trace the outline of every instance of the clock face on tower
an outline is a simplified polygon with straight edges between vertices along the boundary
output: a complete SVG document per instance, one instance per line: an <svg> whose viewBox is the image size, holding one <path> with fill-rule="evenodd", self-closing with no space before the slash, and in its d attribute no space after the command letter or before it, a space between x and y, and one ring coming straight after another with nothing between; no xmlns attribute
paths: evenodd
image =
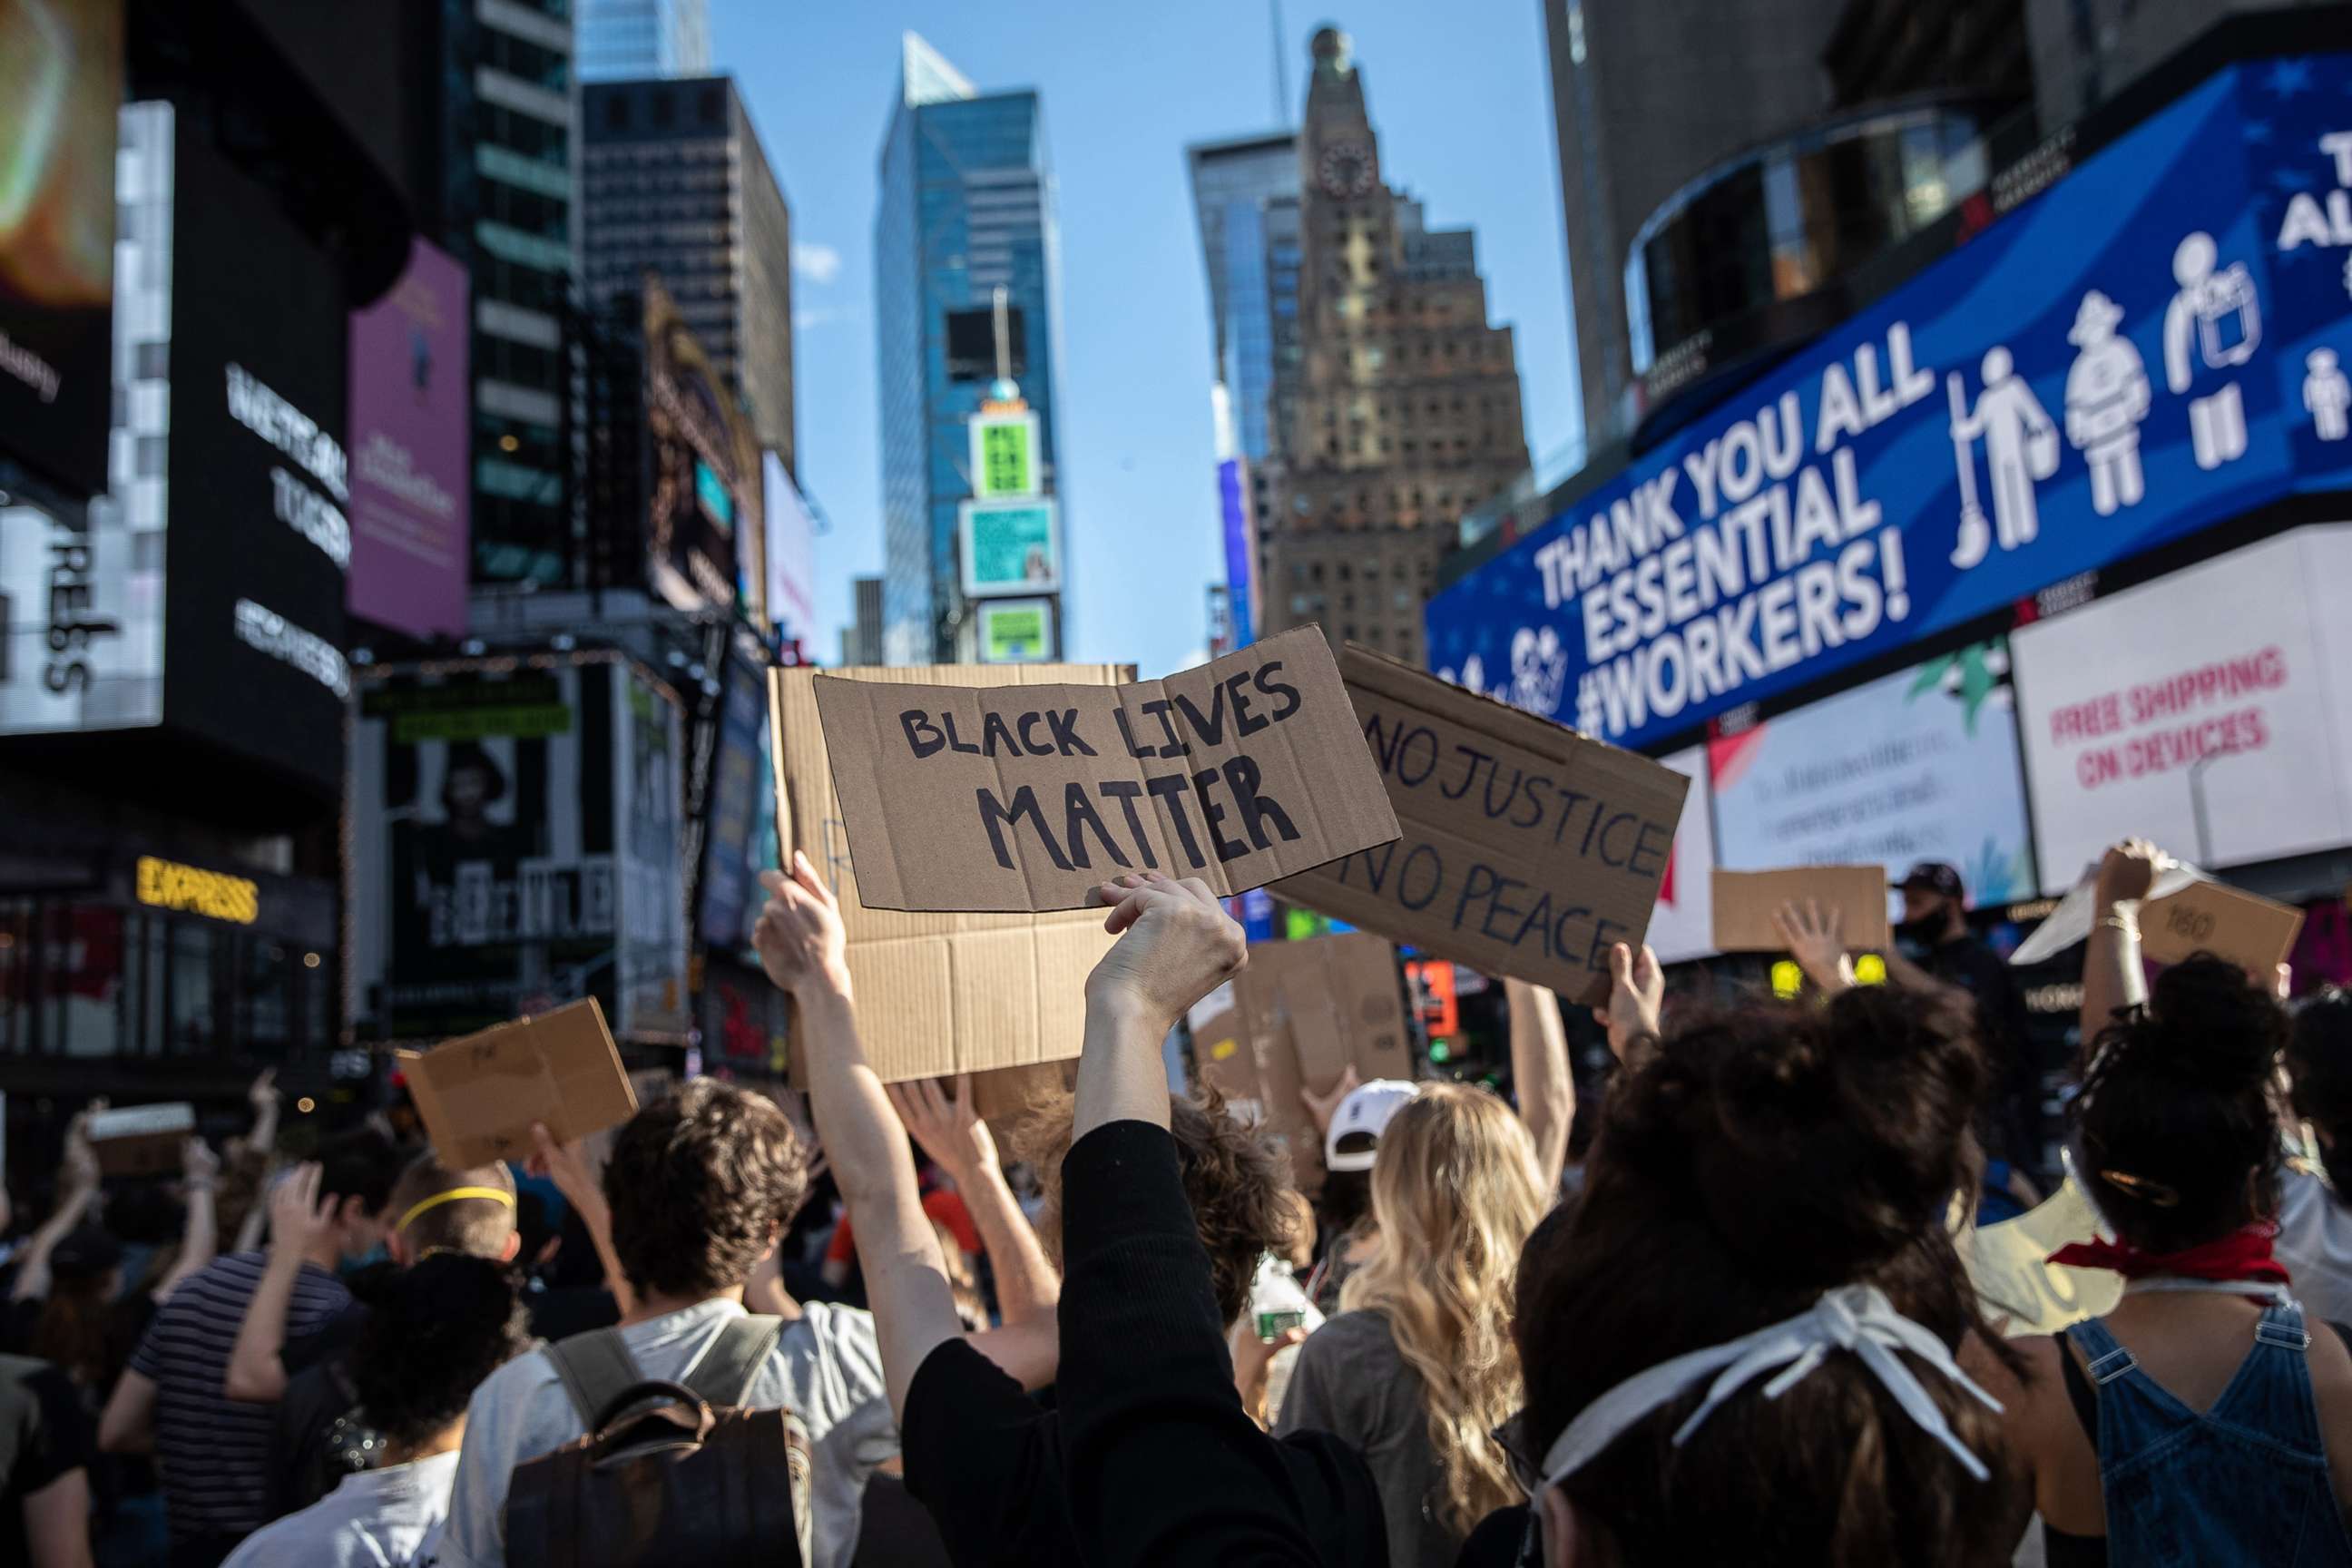
<svg viewBox="0 0 2352 1568"><path fill-rule="evenodd" d="M1326 194L1335 197L1362 197L1373 190L1376 175L1372 152L1361 143L1343 141L1323 150L1318 166L1318 182Z"/></svg>

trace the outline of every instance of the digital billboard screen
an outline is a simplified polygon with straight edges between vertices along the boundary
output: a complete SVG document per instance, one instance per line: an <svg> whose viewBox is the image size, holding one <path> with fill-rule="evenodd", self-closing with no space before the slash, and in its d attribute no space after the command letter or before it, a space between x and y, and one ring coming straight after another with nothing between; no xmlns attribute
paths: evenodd
<svg viewBox="0 0 2352 1568"><path fill-rule="evenodd" d="M461 264L423 240L415 240L403 277L381 300L350 318L349 435L352 550L349 592L350 613L415 637L458 636L466 630L468 565L469 425L467 275Z"/></svg>
<svg viewBox="0 0 2352 1568"><path fill-rule="evenodd" d="M341 780L349 677L342 653L346 574L352 553L345 451L347 314L342 280L333 260L294 225L276 197L220 153L197 118L182 114L175 145L166 549L165 723L328 790Z"/></svg>
<svg viewBox="0 0 2352 1568"><path fill-rule="evenodd" d="M123 81L123 9L121 0L0 0L0 450L80 498L105 488L111 377L110 349L116 229L115 137Z"/></svg>
<svg viewBox="0 0 2352 1568"><path fill-rule="evenodd" d="M1426 612L1430 666L1465 684L1626 745L1663 742L1715 716L1986 615L2077 574L2135 556L2292 493L2352 483L2352 337L2343 331L2352 204L2352 131L2336 122L2352 80L2352 56L2323 54L2227 66L1874 304L1702 416L1433 599Z"/></svg>
<svg viewBox="0 0 2352 1568"><path fill-rule="evenodd" d="M1762 870L1805 865L1880 864L1897 876L1917 860L1938 860L1958 868L1972 903L1983 907L2032 897L2035 887L2007 643L1998 639L1969 647L1708 742L1718 864L1733 870Z"/></svg>
<svg viewBox="0 0 2352 1568"><path fill-rule="evenodd" d="M655 595L677 609L732 611L738 607L763 628L767 621L761 457L755 432L716 367L664 289L649 279L644 291L643 310L646 423L650 461L647 575Z"/></svg>

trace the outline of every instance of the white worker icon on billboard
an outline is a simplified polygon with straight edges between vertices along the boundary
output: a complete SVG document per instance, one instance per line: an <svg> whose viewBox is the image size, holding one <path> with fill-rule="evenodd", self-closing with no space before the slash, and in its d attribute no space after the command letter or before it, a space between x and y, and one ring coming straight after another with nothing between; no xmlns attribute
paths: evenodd
<svg viewBox="0 0 2352 1568"><path fill-rule="evenodd" d="M2248 436L2242 390L2234 378L2223 374L2249 362L2260 342L2260 310L2252 274L2242 261L2216 270L2217 248L2210 235L2199 230L2187 236L2175 250L2172 273L2179 289L2167 309L2164 334L2168 388L2177 395L2201 389L2188 404L2194 457L2199 468L2211 470L2245 454Z"/></svg>
<svg viewBox="0 0 2352 1568"><path fill-rule="evenodd" d="M2005 552L2031 542L2038 536L2038 505L2033 486L2055 474L2059 460L2058 430L2023 377L2016 374L2012 355L2006 346L1994 345L1981 360L1982 389L1972 410L1968 406L1962 376L1958 371L1947 376L1951 412L1950 426L1963 504L1958 536L1951 559L1953 566L1966 571L1984 560L1995 537ZM1978 497L1974 442L1984 441L1988 483L1991 493L1992 524L1990 530Z"/></svg>
<svg viewBox="0 0 2352 1568"><path fill-rule="evenodd" d="M2347 412L2352 412L2352 382L2339 366L2338 352L2329 347L2313 349L2306 357L2306 375L2303 390L2304 405L2313 417L2315 434L2320 440L2329 442L2341 441L2352 433L2352 420L2347 420Z"/></svg>
<svg viewBox="0 0 2352 1568"><path fill-rule="evenodd" d="M2094 289L2083 298L2068 340L2081 351L2069 373L2065 387L2064 417L2068 440L2084 454L2089 469L2094 511L2104 518L2143 500L2145 489L2138 426L2149 411L2152 389L2141 355L2130 340L2116 332L2125 312L2102 292Z"/></svg>

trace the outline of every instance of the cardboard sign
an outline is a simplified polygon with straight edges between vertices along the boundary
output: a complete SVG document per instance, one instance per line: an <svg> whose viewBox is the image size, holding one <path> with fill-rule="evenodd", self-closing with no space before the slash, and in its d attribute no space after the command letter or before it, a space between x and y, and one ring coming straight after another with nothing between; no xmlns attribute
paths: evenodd
<svg viewBox="0 0 2352 1568"><path fill-rule="evenodd" d="M436 1153L446 1166L461 1168L528 1156L533 1149L530 1124L543 1121L559 1142L582 1138L627 1120L638 1107L598 1003L592 997L535 1017L527 1017L445 1043L425 1052L399 1051L398 1059Z"/></svg>
<svg viewBox="0 0 2352 1568"><path fill-rule="evenodd" d="M2038 964L2086 940L2093 927L2096 866L2092 866L2034 931L2022 941L2010 957L2011 965L2022 967ZM2192 865L2177 862L2154 873L2148 900L2158 900L2208 879L2206 873Z"/></svg>
<svg viewBox="0 0 2352 1568"><path fill-rule="evenodd" d="M2047 1263L2048 1255L2071 1242L2087 1240L2098 1233L2097 1216L2071 1175L2054 1194L2026 1214L1990 1226L1964 1230L1954 1239L1986 1317L2000 1322L2005 1337L2048 1334L2112 1310L2122 1296L2121 1276L2103 1269L2081 1269Z"/></svg>
<svg viewBox="0 0 2352 1568"><path fill-rule="evenodd" d="M1888 880L1884 867L1811 866L1757 872L1734 872L1718 868L1713 872L1712 893L1715 945L1722 952L1780 952L1787 946L1774 925L1773 915L1784 902L1794 901L1801 907L1810 899L1820 905L1825 917L1833 908L1843 914L1843 938L1849 951L1884 951L1893 941L1888 918Z"/></svg>
<svg viewBox="0 0 2352 1568"><path fill-rule="evenodd" d="M814 686L863 902L870 909L948 911L1048 911L1086 908L1096 886L1123 871L1148 869L1202 879L1227 897L1397 837L1396 816L1360 740L1344 687L1318 630L1296 630L1166 680L1121 685L898 686L819 677Z"/></svg>
<svg viewBox="0 0 2352 1568"><path fill-rule="evenodd" d="M2138 919L2143 956L2161 963L2175 963L2200 952L2209 952L2266 980L2289 957L2305 919L2303 910L2214 881L2201 879L2162 897L2143 900Z"/></svg>
<svg viewBox="0 0 2352 1568"><path fill-rule="evenodd" d="M771 730L779 837L788 861L793 849L805 854L839 899L847 938L846 957L858 1000L861 1037L870 1063L886 1082L1075 1058L1083 1041L1085 977L1111 943L1100 910L1016 914L899 912L868 907L851 861L846 825L820 721L814 672L804 668L771 671ZM961 666L862 668L828 674L827 684L846 685L845 676L878 687L883 703L913 687L1092 686L1108 689L1133 678L1131 667L1041 665L992 668ZM803 1084L799 1031L792 1031L793 1081Z"/></svg>
<svg viewBox="0 0 2352 1568"><path fill-rule="evenodd" d="M1346 687L1399 823L1401 837L1282 883L1280 895L1444 958L1591 1000L1606 998L1608 949L1618 941L1640 945L1664 875L1689 780L1674 771L1351 644L1340 658Z"/></svg>
<svg viewBox="0 0 2352 1568"><path fill-rule="evenodd" d="M1192 1024L1194 1060L1202 1080L1230 1100L1263 1101L1263 1095L1256 1044L1250 1037L1238 1008L1230 1005Z"/></svg>
<svg viewBox="0 0 2352 1568"><path fill-rule="evenodd" d="M1255 944L1235 984L1242 1023L1255 1057L1265 1121L1290 1150L1297 1184L1310 1195L1319 1190L1324 1173L1320 1140L1299 1094L1303 1088L1327 1093L1350 1064L1363 1082L1378 1079L1410 1080L1414 1075L1395 951L1389 942L1368 932L1350 932L1300 941Z"/></svg>
<svg viewBox="0 0 2352 1568"><path fill-rule="evenodd" d="M194 1134L196 1122L193 1104L175 1102L106 1110L89 1116L84 1129L103 1177L145 1176L177 1172L182 1168L184 1141Z"/></svg>

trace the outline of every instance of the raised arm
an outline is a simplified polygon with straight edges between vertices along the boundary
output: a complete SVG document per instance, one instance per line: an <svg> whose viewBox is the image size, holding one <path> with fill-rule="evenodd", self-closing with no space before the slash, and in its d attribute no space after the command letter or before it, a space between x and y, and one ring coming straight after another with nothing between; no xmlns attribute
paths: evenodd
<svg viewBox="0 0 2352 1568"><path fill-rule="evenodd" d="M184 1146L183 1182L186 1215L179 1254L172 1268L149 1293L159 1303L215 1258L218 1248L216 1194L221 1162L201 1137L190 1137Z"/></svg>
<svg viewBox="0 0 2352 1568"><path fill-rule="evenodd" d="M239 1402L270 1404L282 1398L289 1378L282 1359L286 1321L293 1292L307 1256L323 1249L331 1257L336 1223L336 1199L320 1199L322 1168L308 1163L293 1171L269 1195L270 1243L268 1259L236 1336L224 1380L226 1396Z"/></svg>
<svg viewBox="0 0 2352 1568"><path fill-rule="evenodd" d="M1825 995L1833 996L1856 985L1855 972L1843 937L1843 910L1834 905L1825 911L1811 898L1802 906L1787 900L1772 915L1774 926L1792 958Z"/></svg>
<svg viewBox="0 0 2352 1568"><path fill-rule="evenodd" d="M1057 1394L1066 1500L1081 1559L1110 1568L1179 1561L1307 1565L1318 1562L1315 1542L1335 1500L1309 1496L1279 1447L1244 1412L1197 1226L1182 1192L1159 1048L1166 1032L1191 1004L1246 962L1244 938L1204 884L1144 874L1106 885L1097 895L1115 905L1106 925L1121 937L1090 974L1073 1142L1063 1170L1063 1344ZM1170 1486L1171 1462L1181 1457L1183 1484Z"/></svg>
<svg viewBox="0 0 2352 1568"><path fill-rule="evenodd" d="M2093 923L2086 946L2080 1021L2081 1063L2087 1068L2097 1037L2120 1010L2146 1002L2147 994L2137 918L2138 902L2147 896L2158 870L2168 863L2161 851L2147 840L2133 837L2110 847L2104 856L2095 880Z"/></svg>
<svg viewBox="0 0 2352 1568"><path fill-rule="evenodd" d="M954 1183L984 1247L994 1275L999 1306L1006 1327L1053 1320L1060 1289L1059 1278L1005 1179L993 1136L976 1109L971 1076L964 1074L949 1085L936 1079L886 1086L888 1098L907 1130Z"/></svg>
<svg viewBox="0 0 2352 1568"><path fill-rule="evenodd" d="M607 1289L612 1293L624 1319L635 1313L635 1293L620 1263L612 1237L610 1210L599 1178L579 1140L558 1143L544 1123L532 1123L535 1151L525 1162L526 1173L552 1181L560 1194L578 1212L604 1272Z"/></svg>
<svg viewBox="0 0 2352 1568"><path fill-rule="evenodd" d="M1556 1194L1565 1163L1575 1110L1575 1090L1565 1031L1556 994L1549 989L1522 981L1506 979L1505 987L1509 1020L1509 1040L1514 1088L1519 1110L1536 1144L1545 1193Z"/></svg>
<svg viewBox="0 0 2352 1568"><path fill-rule="evenodd" d="M17 1301L46 1300L52 1285L50 1260L55 1247L86 1216L100 1189L100 1170L85 1133L89 1115L105 1108L105 1100L91 1100L89 1109L74 1118L68 1129L58 1178L59 1197L53 1212L27 1242L9 1299Z"/></svg>
<svg viewBox="0 0 2352 1568"><path fill-rule="evenodd" d="M812 1116L854 1225L894 1416L904 1418L907 1392L918 1368L936 1347L962 1334L935 1231L921 1207L914 1167L900 1124L859 1040L838 904L804 856L795 853L792 876L764 873L770 899L755 927L754 939L768 976L794 1001L804 1042Z"/></svg>

